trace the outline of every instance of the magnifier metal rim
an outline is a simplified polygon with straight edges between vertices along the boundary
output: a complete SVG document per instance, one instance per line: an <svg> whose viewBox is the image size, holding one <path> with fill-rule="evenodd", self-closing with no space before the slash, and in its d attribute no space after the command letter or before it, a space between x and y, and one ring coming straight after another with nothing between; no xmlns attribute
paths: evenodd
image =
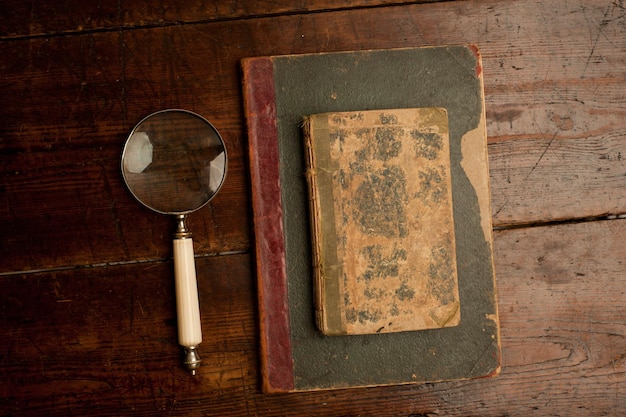
<svg viewBox="0 0 626 417"><path fill-rule="evenodd" d="M205 118L197 113L184 109L172 108L158 111L150 114L141 119L133 128L125 141L120 163L123 179L128 189L137 201L147 208L160 214L173 215L185 215L200 209L209 203L221 189L225 181L228 171L228 155L225 143L221 135L214 125ZM224 151L225 160L224 163L224 172L220 183L217 188L209 198L201 205L192 209L181 211L164 211L156 209L142 201L135 193L131 187L126 177L126 173L124 169L124 161L129 141L139 127L147 120L160 114L169 112L187 113L198 118L208 125L209 128L213 130L220 142Z"/></svg>

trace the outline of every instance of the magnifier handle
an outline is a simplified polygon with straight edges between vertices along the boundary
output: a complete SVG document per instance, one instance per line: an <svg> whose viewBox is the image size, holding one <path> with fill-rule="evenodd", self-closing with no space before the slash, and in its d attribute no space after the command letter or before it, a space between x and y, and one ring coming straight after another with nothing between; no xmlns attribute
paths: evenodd
<svg viewBox="0 0 626 417"><path fill-rule="evenodd" d="M190 370L195 374L195 370L199 365L200 360L195 351L198 344L202 342L202 335L195 265L194 257L193 242L191 237L175 238L173 242L176 298L176 302L178 323L178 334L179 344L185 347L187 355L185 363Z"/></svg>

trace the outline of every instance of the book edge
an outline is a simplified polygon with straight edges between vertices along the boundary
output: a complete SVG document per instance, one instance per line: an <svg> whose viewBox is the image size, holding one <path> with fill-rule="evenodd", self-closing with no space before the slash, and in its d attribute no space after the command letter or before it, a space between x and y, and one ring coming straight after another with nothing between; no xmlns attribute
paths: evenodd
<svg viewBox="0 0 626 417"><path fill-rule="evenodd" d="M319 153L324 151L323 141L315 140L315 137L321 135L328 138L327 114L316 114L305 117L303 125L303 133L306 162L305 162L308 191L307 195L309 202L309 219L311 231L313 282L316 324L320 332L326 336L339 336L347 334L340 299L341 292L336 286L341 286L338 281L342 271L328 266L336 263L336 251L324 246L324 238L323 223L327 220L334 219L334 208L330 205L321 205L323 199L320 193L320 187L329 181L329 174L318 161ZM336 306L336 309L328 308L329 303Z"/></svg>
<svg viewBox="0 0 626 417"><path fill-rule="evenodd" d="M321 245L320 215L319 199L316 168L317 169L315 154L313 147L313 116L305 117L302 125L306 163L306 177L308 190L309 208L310 213L309 218L312 237L312 262L314 286L315 319L319 330L326 334L326 321L323 303L325 287L321 263L322 263L320 249Z"/></svg>
<svg viewBox="0 0 626 417"><path fill-rule="evenodd" d="M481 377L492 377L501 374L502 360L501 327L500 322L498 300L498 289L497 285L494 252L494 241L492 220L491 191L488 146L488 138L486 122L486 107L484 89L484 83L482 59L482 55L479 47L474 44L465 45L474 55L476 59L476 77L478 78L481 91L482 111L479 127L482 131L482 142L484 161L483 168L486 181L486 197L485 201L486 207L485 211L486 221L488 225L485 232L490 249L492 277L492 281L494 304L494 312L491 318L494 324L495 328L494 334L497 347L497 358L495 359L496 365L492 371Z"/></svg>
<svg viewBox="0 0 626 417"><path fill-rule="evenodd" d="M256 257L258 299L259 298L260 354L262 381L262 390L267 393L292 391L295 387L293 369L286 269L282 206L280 186L280 173L273 60L268 57L242 59L242 64L244 95L244 109L248 127L248 144L252 199L255 253Z"/></svg>

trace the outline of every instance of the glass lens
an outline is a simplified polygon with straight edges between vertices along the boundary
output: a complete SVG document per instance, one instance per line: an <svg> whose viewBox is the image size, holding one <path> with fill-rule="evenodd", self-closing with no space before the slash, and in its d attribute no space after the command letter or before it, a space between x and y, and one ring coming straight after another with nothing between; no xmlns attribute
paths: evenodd
<svg viewBox="0 0 626 417"><path fill-rule="evenodd" d="M183 110L166 110L152 114L144 119L134 128L126 142L122 156L122 170L125 181L133 195L144 205L158 212L168 214L186 214L203 206L215 195L222 185L226 176L227 162L225 145L217 130L205 119L194 113Z"/></svg>

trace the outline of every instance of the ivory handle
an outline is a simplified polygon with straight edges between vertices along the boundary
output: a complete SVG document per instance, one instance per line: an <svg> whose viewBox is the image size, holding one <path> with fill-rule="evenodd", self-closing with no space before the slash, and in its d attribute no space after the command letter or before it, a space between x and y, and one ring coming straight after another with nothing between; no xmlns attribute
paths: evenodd
<svg viewBox="0 0 626 417"><path fill-rule="evenodd" d="M191 237L174 239L173 243L175 278L176 304L177 309L178 331L179 344L187 348L196 346L202 342L202 335L198 295L195 264L194 257L193 242Z"/></svg>

